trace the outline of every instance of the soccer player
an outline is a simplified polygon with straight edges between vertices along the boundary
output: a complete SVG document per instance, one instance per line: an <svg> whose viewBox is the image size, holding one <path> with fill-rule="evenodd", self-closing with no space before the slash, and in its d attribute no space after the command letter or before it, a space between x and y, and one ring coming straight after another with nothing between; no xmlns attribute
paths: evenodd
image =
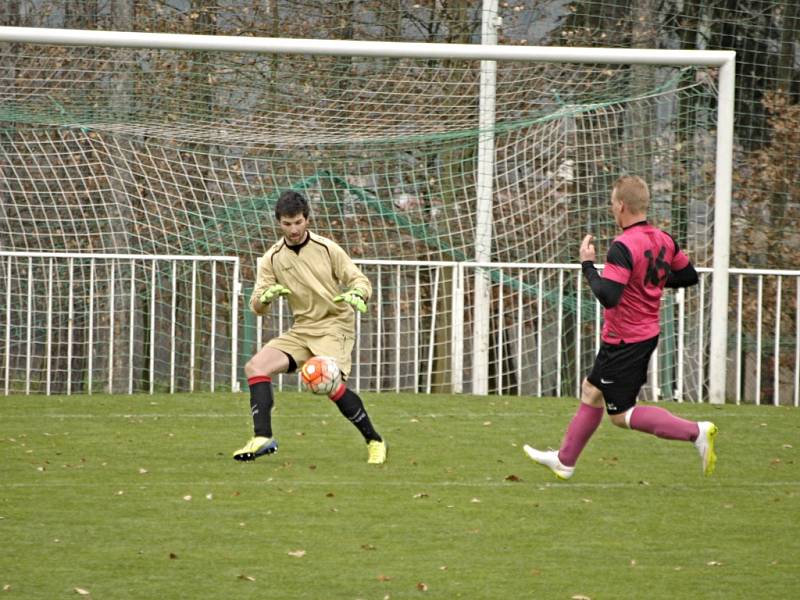
<svg viewBox="0 0 800 600"><path fill-rule="evenodd" d="M664 439L692 442L700 453L704 475L711 475L715 466L714 442L718 429L712 422L694 422L677 417L659 406L636 406L636 398L646 379L649 360L657 344L660 330L659 313L664 288L686 287L697 283L698 277L694 267L669 234L648 223L646 215L650 198L647 184L639 177L623 176L614 183L611 196L611 209L616 223L623 231L610 246L602 277L593 265L596 257L592 234L584 236L580 248L582 270L594 294L605 308L600 348L591 371L583 382L579 407L568 426L559 450L541 451L525 444L524 451L534 461L548 468L560 479L569 479L573 474L579 455L602 420L603 404L613 424L651 434Z"/></svg>
<svg viewBox="0 0 800 600"><path fill-rule="evenodd" d="M344 384L351 367L351 355L355 340L355 323L354 310L364 313L373 288L368 280L339 245L308 230L309 204L302 195L293 191L284 191L276 202L275 215L283 233L283 238L270 248L262 258L250 303L252 311L263 315L271 301L285 296L293 316L293 324L287 332L271 340L248 361L244 368L249 383L251 412L254 424L254 437L233 453L233 458L240 461L251 461L261 456L274 453L279 447L272 431L271 416L274 400L271 379L274 374L294 371L313 355L333 356L341 370L343 381L329 396L342 414L353 423L367 442L369 464L383 464L387 459L387 446L373 426L360 397Z"/></svg>

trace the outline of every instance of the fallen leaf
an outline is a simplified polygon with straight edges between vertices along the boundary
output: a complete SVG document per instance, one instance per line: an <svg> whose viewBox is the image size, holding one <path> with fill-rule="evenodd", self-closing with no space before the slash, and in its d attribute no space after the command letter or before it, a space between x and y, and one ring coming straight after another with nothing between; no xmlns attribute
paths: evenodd
<svg viewBox="0 0 800 600"><path fill-rule="evenodd" d="M9 584L5 584L3 587L3 591L10 591L11 589L11 585Z"/></svg>
<svg viewBox="0 0 800 600"><path fill-rule="evenodd" d="M176 559L179 557L174 553L170 552L169 554L169 558L172 560Z"/></svg>
<svg viewBox="0 0 800 600"><path fill-rule="evenodd" d="M413 498L417 499L422 498L427 498L429 495L427 493L421 492L414 495Z"/></svg>
<svg viewBox="0 0 800 600"><path fill-rule="evenodd" d="M89 596L91 592L83 588L76 587L74 590L77 594L84 596Z"/></svg>
<svg viewBox="0 0 800 600"><path fill-rule="evenodd" d="M571 600L590 600L592 599L588 596L582 595L573 595L571 598Z"/></svg>
<svg viewBox="0 0 800 600"><path fill-rule="evenodd" d="M707 566L722 566L723 564L722 562L713 560L708 562L707 561Z"/></svg>
<svg viewBox="0 0 800 600"><path fill-rule="evenodd" d="M382 582L391 581L393 577L381 574L377 576L377 580Z"/></svg>
<svg viewBox="0 0 800 600"><path fill-rule="evenodd" d="M512 474L505 477L506 482L507 481L514 482L521 482L522 480L520 477L514 474Z"/></svg>
<svg viewBox="0 0 800 600"><path fill-rule="evenodd" d="M326 497L330 498L335 497L335 496L334 492L328 492L326 495Z"/></svg>
<svg viewBox="0 0 800 600"><path fill-rule="evenodd" d="M290 556L300 558L306 555L306 551L301 549L300 549L293 551L289 551L287 554Z"/></svg>
<svg viewBox="0 0 800 600"><path fill-rule="evenodd" d="M377 549L376 546L375 546L371 544L364 544L360 546L363 550L372 551Z"/></svg>
<svg viewBox="0 0 800 600"><path fill-rule="evenodd" d="M419 591L423 592L427 592L429 588L427 584L423 582L419 582L416 587Z"/></svg>
<svg viewBox="0 0 800 600"><path fill-rule="evenodd" d="M245 574L241 574L238 576L238 580L239 579L253 582L257 580L253 577Z"/></svg>

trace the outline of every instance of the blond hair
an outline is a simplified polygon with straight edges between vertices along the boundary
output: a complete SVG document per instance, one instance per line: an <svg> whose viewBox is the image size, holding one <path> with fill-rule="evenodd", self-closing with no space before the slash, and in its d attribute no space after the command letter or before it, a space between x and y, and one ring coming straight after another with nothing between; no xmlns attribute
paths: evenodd
<svg viewBox="0 0 800 600"><path fill-rule="evenodd" d="M616 194L616 199L621 202L634 214L645 214L649 206L650 196L649 189L647 183L641 178L637 176L623 176L615 181L611 192Z"/></svg>

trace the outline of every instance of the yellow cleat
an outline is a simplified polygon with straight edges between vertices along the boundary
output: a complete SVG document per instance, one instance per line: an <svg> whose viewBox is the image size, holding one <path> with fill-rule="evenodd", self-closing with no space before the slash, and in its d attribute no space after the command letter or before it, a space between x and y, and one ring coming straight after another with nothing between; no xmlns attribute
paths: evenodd
<svg viewBox="0 0 800 600"><path fill-rule="evenodd" d="M271 437L256 436L250 439L246 445L233 453L233 459L240 461L254 461L257 457L274 453L277 451L278 447L277 441Z"/></svg>
<svg viewBox="0 0 800 600"><path fill-rule="evenodd" d="M388 451L387 444L383 441L371 440L368 444L368 464L382 464L386 462Z"/></svg>

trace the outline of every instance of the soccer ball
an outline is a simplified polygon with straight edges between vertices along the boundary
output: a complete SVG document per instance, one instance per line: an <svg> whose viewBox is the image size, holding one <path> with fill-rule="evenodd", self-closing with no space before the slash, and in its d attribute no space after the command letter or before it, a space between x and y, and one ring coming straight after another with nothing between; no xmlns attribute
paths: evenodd
<svg viewBox="0 0 800 600"><path fill-rule="evenodd" d="M314 356L304 363L300 373L300 376L303 387L316 394L327 395L336 390L342 381L341 371L333 358L321 356Z"/></svg>

